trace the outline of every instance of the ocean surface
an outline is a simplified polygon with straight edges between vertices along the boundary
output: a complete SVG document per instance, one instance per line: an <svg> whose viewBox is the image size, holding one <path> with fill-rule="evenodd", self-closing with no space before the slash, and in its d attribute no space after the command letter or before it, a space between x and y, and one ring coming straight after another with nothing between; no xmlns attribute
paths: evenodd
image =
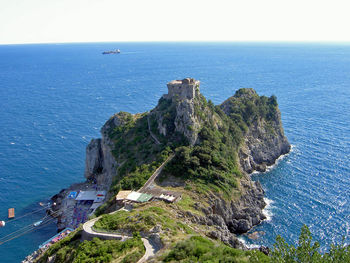
<svg viewBox="0 0 350 263"><path fill-rule="evenodd" d="M25 235L20 230L45 216L38 203L45 202L53 195L74 182L83 181L85 148L91 139L99 136L99 129L112 114L119 111L144 112L154 107L161 95L167 92L166 83L171 80L192 77L201 80L201 92L218 105L240 88L246 87L253 88L261 95L269 96L273 94L277 96L286 135L294 149L267 173L254 174L253 179L261 181L269 204L265 212L269 215L269 219L253 230L266 233L259 240L251 240L243 236L247 243L272 246L277 234L281 234L289 242L296 243L302 224L308 224L314 236L324 247L332 242L340 242L344 235L350 243L350 167L350 45L269 43L96 43L90 44L6 45L0 47L0 220L7 220L7 208L15 207L17 220L8 223L5 228L0 228L0 241L8 240L4 237L16 231L19 237L0 245L1 262L19 262L47 239L57 233L54 222ZM121 48L121 55L101 55L102 51Z"/></svg>

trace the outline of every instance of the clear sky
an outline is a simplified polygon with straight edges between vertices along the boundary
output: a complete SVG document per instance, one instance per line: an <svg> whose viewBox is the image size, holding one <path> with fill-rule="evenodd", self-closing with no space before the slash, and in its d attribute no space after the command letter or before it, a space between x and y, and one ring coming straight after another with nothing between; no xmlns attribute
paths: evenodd
<svg viewBox="0 0 350 263"><path fill-rule="evenodd" d="M17 43L93 42L116 41L343 41L350 42L349 30L350 22L350 0L198 0L0 0L0 44Z"/></svg>

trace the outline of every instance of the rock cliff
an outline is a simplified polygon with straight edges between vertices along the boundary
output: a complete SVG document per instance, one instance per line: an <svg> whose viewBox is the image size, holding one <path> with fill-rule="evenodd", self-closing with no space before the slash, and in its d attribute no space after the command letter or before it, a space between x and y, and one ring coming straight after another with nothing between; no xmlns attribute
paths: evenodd
<svg viewBox="0 0 350 263"><path fill-rule="evenodd" d="M255 171L263 172L266 171L266 167L272 165L280 156L289 152L291 147L284 133L281 120L281 114L277 106L277 102L276 97L273 96L269 98L263 96L260 98L253 89L241 89L240 91L220 105L224 112L228 115L237 113L238 105L244 104L246 108L241 113L247 124L247 129L244 135L244 139L239 150L239 162L242 169L249 174ZM259 115L255 113L253 107L261 103L261 100L267 101L270 105L270 107L262 110L266 111ZM254 106L251 108L246 107L252 105Z"/></svg>
<svg viewBox="0 0 350 263"><path fill-rule="evenodd" d="M241 127L241 140L237 148L238 164L243 174L248 174L254 171L266 171L266 166L274 164L278 157L289 152L290 145L284 133L281 121L281 116L275 97L261 97L252 89L241 89L219 106L227 117ZM148 120L153 118L156 131L160 139L171 141L181 136L186 140L190 146L201 144L201 129L209 123L217 130L222 129L225 119L213 110L213 105L207 102L204 97L200 94L199 81L189 78L182 80L177 80L168 83L168 93L161 98L157 107L149 113ZM215 225L220 222L220 234L215 234L226 240L229 236L226 231L233 233L244 233L266 218L261 210L265 207L264 192L259 182L252 182L248 176L244 175L239 184L240 197L235 200L226 200L216 193L208 193L208 202L210 206L202 207L208 217L200 218L193 215L193 219L208 225ZM118 113L109 119L101 130L102 139L94 139L88 146L86 152L86 167L85 174L86 178L95 180L100 184L110 186L113 178L116 174L117 163L111 152L114 146L110 134L116 127L126 125L127 113Z"/></svg>
<svg viewBox="0 0 350 263"><path fill-rule="evenodd" d="M98 139L92 139L86 149L86 153L85 170L84 175L86 179L93 181L99 185L104 186L107 190L111 186L113 178L116 176L116 169L118 164L112 154L112 150L114 147L113 143L110 138L109 132L115 128L124 124L122 119L123 113L119 113L112 116L105 124L101 129L101 133L102 137Z"/></svg>

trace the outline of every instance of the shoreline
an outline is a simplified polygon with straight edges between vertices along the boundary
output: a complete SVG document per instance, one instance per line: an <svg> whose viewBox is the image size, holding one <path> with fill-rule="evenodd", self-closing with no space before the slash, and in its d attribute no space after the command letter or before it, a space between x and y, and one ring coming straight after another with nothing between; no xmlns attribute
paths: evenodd
<svg viewBox="0 0 350 263"><path fill-rule="evenodd" d="M249 240L253 241L257 239L263 239L263 237L262 236L266 233L259 233L264 231L253 231L255 228L265 222L271 222L273 218L274 215L272 211L273 205L275 201L266 197L265 193L263 199L266 204L264 208L263 207L262 212L266 218L259 223L259 224L254 226L246 233L242 234L236 237L242 242L242 244L245 246L249 249L258 249L261 247L265 247L264 245L254 244L253 242L249 244ZM252 175L264 174L270 172L277 167L278 164L291 153L294 151L295 145L291 144L290 151L287 153L283 154L276 159L274 164L267 166L265 171L263 172L255 171L249 174L249 178L253 181L255 182L259 181L259 177L254 180L252 179ZM249 237L251 234L253 238ZM264 191L266 191L265 188Z"/></svg>
<svg viewBox="0 0 350 263"><path fill-rule="evenodd" d="M273 170L279 163L281 161L290 154L294 151L295 145L291 145L293 144L289 145L291 146L289 152L286 153L279 156L272 165L268 165L266 166L266 170L262 172L255 170L249 174L249 177L252 179L251 177L252 175L263 174L267 173Z"/></svg>
<svg viewBox="0 0 350 263"><path fill-rule="evenodd" d="M47 210L50 216L54 213L57 214L53 217L57 218L57 222L56 226L58 232L68 227L74 229L75 229L81 224L85 223L98 207L104 204L105 198L97 203L88 202L84 200L76 200L76 197L70 197L70 194L75 192L77 197L80 192L107 192L106 186L94 184L88 181L85 182L73 184L67 188L62 190L50 198L52 206Z"/></svg>

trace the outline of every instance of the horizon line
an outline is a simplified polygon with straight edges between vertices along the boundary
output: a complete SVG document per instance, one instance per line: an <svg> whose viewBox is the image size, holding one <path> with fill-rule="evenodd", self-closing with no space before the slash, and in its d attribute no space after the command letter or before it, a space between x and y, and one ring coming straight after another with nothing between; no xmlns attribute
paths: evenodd
<svg viewBox="0 0 350 263"><path fill-rule="evenodd" d="M59 44L79 44L116 43L236 43L259 44L269 43L294 44L332 44L349 45L350 41L324 40L136 40L120 40L118 41L77 41L55 42L34 42L12 43L0 43L0 46L13 45L41 45L41 44L45 45L54 44L52 45Z"/></svg>

